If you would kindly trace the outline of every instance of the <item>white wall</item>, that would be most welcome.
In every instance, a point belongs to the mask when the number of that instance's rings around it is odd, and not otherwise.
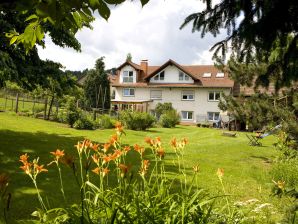
[[[136,83],[136,74],[137,74],[135,69],[131,66],[129,65],[127,65],[123,67],[120,71],[120,78],[119,82],[122,83],[123,83],[123,71],[133,71],[133,83]]]
[[[189,80],[179,80],[179,72],[180,70],[175,66],[168,66],[163,70],[165,73],[165,79],[163,80],[154,80],[154,77],[151,78],[149,82],[152,83],[194,83],[194,80],[190,77],[189,76]]]
[[[218,108],[218,102],[214,102],[208,101],[208,93],[211,91],[219,91],[223,92],[227,95],[231,94],[229,88],[135,88],[135,97],[123,97],[123,87],[116,87],[116,100],[150,100],[150,90],[162,90],[162,100],[155,100],[149,103],[149,110],[153,110],[157,103],[171,102],[174,108],[181,114],[181,111],[193,111],[193,122],[196,122],[197,115],[202,116],[207,116],[207,112],[219,112],[222,114],[226,114]],[[182,96],[182,90],[194,90],[194,100],[191,101],[181,100]]]

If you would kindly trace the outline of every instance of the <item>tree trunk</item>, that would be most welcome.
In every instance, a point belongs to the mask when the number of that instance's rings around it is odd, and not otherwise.
[[[50,118],[50,116],[53,104],[55,96],[54,98],[54,94],[51,99],[48,112],[47,119],[48,121]]]

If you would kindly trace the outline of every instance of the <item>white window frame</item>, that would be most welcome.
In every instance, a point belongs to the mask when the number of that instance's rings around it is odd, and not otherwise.
[[[221,96],[221,92],[219,91],[211,91],[209,92],[208,93],[208,101],[213,102],[218,102],[220,100]],[[210,94],[213,94],[213,99],[210,99]],[[219,94],[219,99],[216,99],[216,94]]]
[[[193,114],[194,116],[194,112],[192,111],[181,111],[181,120],[182,120],[186,121],[184,120],[191,121],[195,118],[194,117]],[[186,117],[183,117],[184,114],[186,114]],[[191,114],[191,118],[189,118],[190,116],[189,115]]]
[[[154,80],[157,81],[164,81],[165,79],[165,73],[166,72],[162,71],[161,72],[153,77]]]
[[[162,90],[150,90],[150,99],[157,100],[161,100],[162,98]],[[160,94],[157,95],[159,95],[161,96],[159,97],[154,97],[154,95],[156,95],[158,94],[154,94],[152,93],[155,92],[160,92]]]
[[[133,71],[123,71],[123,83],[133,83],[134,75],[133,76]]]
[[[135,95],[135,89],[133,88],[123,88],[123,96],[126,97],[134,97]],[[128,90],[129,91],[129,95],[127,95],[125,94],[125,90]],[[131,93],[132,89],[133,91],[133,96]]]
[[[207,115],[208,121],[213,121],[213,122],[221,120],[220,119],[220,112],[207,112]],[[215,115],[218,114],[218,118],[219,119],[215,120]],[[209,119],[209,114],[212,114],[212,119]]]
[[[183,72],[181,71],[179,71],[179,76],[178,77],[179,81],[189,81],[190,79],[190,77]]]
[[[211,77],[211,73],[203,73],[203,77],[211,78],[209,77]]]
[[[216,76],[218,78],[224,78],[225,74],[221,72],[222,73],[217,73]]]
[[[194,90],[182,90],[181,95],[181,100],[184,101],[194,101],[195,99],[195,94]],[[186,99],[184,99],[184,96],[186,96]],[[191,95],[192,97],[192,98],[190,97]],[[190,93],[191,92],[193,93]]]

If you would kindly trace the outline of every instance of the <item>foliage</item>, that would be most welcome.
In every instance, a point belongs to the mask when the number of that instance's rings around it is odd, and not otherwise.
[[[93,130],[95,126],[94,122],[92,120],[85,116],[80,117],[78,120],[77,120],[74,122],[73,127],[76,129],[82,129],[89,130]]]
[[[54,43],[63,47],[65,46],[62,41],[65,37],[57,36],[60,31],[68,31],[67,34],[73,38],[73,41],[77,41],[74,37],[77,31],[85,27],[91,28],[91,23],[95,18],[93,14],[96,10],[101,17],[107,20],[110,16],[110,5],[116,5],[124,2],[126,0],[92,0],[72,1],[62,0],[58,2],[54,1],[37,1],[37,0],[26,2],[20,0],[10,1],[5,0],[0,3],[0,10],[9,9],[18,11],[18,14],[24,14],[23,22],[26,26],[19,30],[17,26],[12,27],[12,29],[7,35],[10,39],[10,44],[19,43],[23,44],[27,51],[33,48],[35,44],[43,41],[44,35],[48,31]],[[150,0],[140,0],[140,1],[143,6]],[[67,41],[65,44],[70,45]]]
[[[69,97],[67,101],[65,106],[66,110],[66,115],[65,119],[66,123],[70,125],[70,127],[73,127],[74,123],[81,117],[81,111],[76,107],[76,103],[74,98],[73,97]]]
[[[268,86],[270,81],[274,82],[275,86],[278,88],[291,85],[291,81],[297,81],[297,77],[296,73],[298,64],[297,58],[298,50],[298,28],[297,24],[298,16],[298,9],[295,1],[270,0],[260,1],[249,0],[243,1],[238,0],[236,1],[223,0],[218,3],[212,4],[212,0],[207,0],[205,9],[201,12],[192,14],[186,18],[181,28],[192,22],[193,24],[192,32],[200,31],[203,38],[208,32],[215,36],[219,34],[222,28],[227,29],[227,37],[223,40],[215,44],[211,49],[215,49],[214,58],[223,63],[230,48],[232,52],[232,60],[239,65],[244,62],[249,66],[253,64],[264,67],[263,71],[257,74],[257,83]]]
[[[129,111],[121,111],[119,120],[129,129],[134,130],[145,130],[153,126],[154,122],[155,122],[155,118],[151,115],[147,113],[143,112]]]
[[[159,117],[164,113],[168,111],[170,111],[174,110],[173,105],[172,107],[172,103],[168,102],[164,103],[158,103],[155,108],[154,111],[157,118],[161,118]]]
[[[230,115],[234,116],[238,120],[245,122],[247,122],[249,126],[249,130],[253,130],[262,129],[263,127],[272,128],[277,125],[282,124],[282,129],[289,133],[293,138],[298,139],[298,128],[297,124],[298,112],[294,105],[297,103],[297,94],[294,89],[288,92],[284,92],[285,96],[270,96],[266,94],[257,93],[248,98],[241,96],[235,98],[232,96],[224,96],[224,100],[221,100],[219,104],[219,108],[224,111],[228,111]]]
[[[175,127],[178,123],[179,125],[180,117],[176,110],[170,110],[165,112],[160,116],[160,121],[159,121],[162,127],[169,128]]]
[[[60,163],[65,162],[71,167],[78,186],[81,197],[80,203],[75,205],[64,208],[57,208],[51,209],[45,206],[36,183],[37,176],[42,172],[46,172],[42,165],[37,164],[38,160],[35,160],[31,163],[27,154],[20,156],[20,160],[23,164],[22,168],[27,175],[31,178],[38,193],[38,197],[42,208],[32,213],[40,223],[48,223],[60,221],[72,223],[108,223],[124,223],[131,222],[146,223],[150,220],[155,223],[186,223],[195,222],[208,223],[212,214],[214,199],[210,198],[203,190],[193,187],[193,183],[187,183],[183,157],[185,148],[187,143],[186,139],[179,140],[173,139],[171,144],[177,155],[179,167],[179,175],[176,181],[180,182],[180,189],[174,188],[174,183],[165,177],[165,169],[163,161],[165,154],[160,137],[154,139],[150,138],[145,139],[154,158],[150,161],[146,159],[144,153],[146,149],[142,146],[136,144],[132,147],[121,144],[121,137],[124,132],[121,123],[116,123],[115,128],[116,134],[113,135],[108,142],[101,146],[89,140],[79,141],[76,146],[78,157],[79,165],[75,165],[74,160],[65,160],[65,154],[63,150],[57,150],[50,153],[54,156],[54,160],[50,163],[55,163],[59,172],[60,185],[62,194],[64,197],[63,184],[60,168]],[[136,170],[133,171],[127,160],[129,154],[138,154],[138,163],[134,164]],[[117,184],[114,186],[109,184],[108,178],[113,175],[115,176]],[[92,182],[89,177],[93,174],[98,181],[98,185]],[[196,179],[199,170],[195,168],[193,181],[198,179]],[[153,167],[150,172],[150,168],[153,163]]]
[[[103,61],[104,57],[102,57],[96,60],[95,69],[89,71],[87,77],[87,78],[84,84],[84,93],[88,103],[87,104],[91,106],[89,107],[96,108],[109,109],[110,107],[110,83],[108,79],[107,73],[105,71],[105,66]]]
[[[99,127],[105,129],[110,129],[114,127],[115,123],[115,121],[108,115],[104,114],[100,116],[99,119]]]

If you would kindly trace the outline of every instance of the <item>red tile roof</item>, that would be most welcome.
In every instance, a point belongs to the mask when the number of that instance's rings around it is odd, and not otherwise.
[[[223,87],[232,88],[234,85],[234,81],[230,79],[225,72],[224,77],[216,77],[216,73],[222,72],[212,65],[180,65],[172,60],[170,60],[160,66],[147,66],[147,74],[142,70],[141,66],[131,62],[127,61],[120,66],[119,66],[117,71],[117,75],[113,81],[111,79],[112,86],[119,87],[117,86],[130,87]],[[149,83],[149,79],[169,65],[173,65],[193,78],[196,81],[192,84],[176,83],[161,83],[157,84]],[[136,69],[138,73],[137,83],[120,83],[119,78],[120,74],[119,73],[121,68],[126,65],[130,65]],[[211,77],[203,77],[203,73],[211,73]]]

